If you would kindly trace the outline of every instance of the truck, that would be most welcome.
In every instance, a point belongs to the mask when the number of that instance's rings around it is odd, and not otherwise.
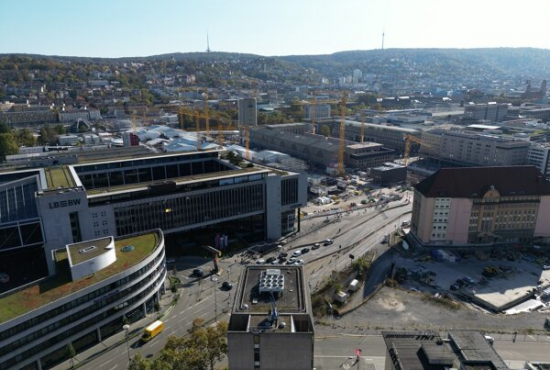
[[[157,320],[145,328],[144,332],[141,338],[142,342],[148,342],[159,334],[161,333],[164,328],[164,323],[161,321]]]

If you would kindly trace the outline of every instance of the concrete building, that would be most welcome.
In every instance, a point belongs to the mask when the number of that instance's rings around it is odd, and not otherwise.
[[[310,121],[313,117],[313,111],[315,111],[315,121],[319,120],[326,119],[331,117],[331,108],[329,104],[323,104],[319,102],[313,106],[313,104],[306,104],[305,107],[305,119]]]
[[[477,134],[458,131],[439,129],[435,129],[422,132],[422,145],[420,150],[420,154],[438,161],[447,162],[454,165],[471,166],[502,166],[523,165],[527,164],[527,159],[530,143],[524,140],[494,135]]]
[[[235,300],[228,327],[228,351],[229,369],[234,370],[263,369],[284,370],[312,370],[314,363],[314,331],[309,291],[302,266],[248,266],[242,273],[235,296]]]
[[[305,134],[306,124],[286,124],[284,125],[272,125],[259,128],[250,132],[250,141],[252,146],[282,152],[306,161],[309,165],[323,168],[337,166],[340,143],[339,139],[313,134]],[[344,163],[346,167],[362,170],[378,166],[384,163],[393,161],[395,153],[392,149],[385,148],[382,144],[368,142],[360,143],[346,140],[344,151]]]
[[[407,177],[407,167],[396,163],[387,162],[381,166],[375,167],[370,170],[370,176],[373,180],[373,182],[379,184],[383,186],[387,186],[393,184],[405,182]]]
[[[483,120],[497,122],[502,122],[506,116],[508,112],[508,104],[501,104],[493,102],[483,104],[471,104],[465,105],[464,114],[464,119],[469,120],[478,121]]]
[[[250,126],[257,126],[257,102],[256,98],[243,98],[238,100],[238,119],[239,127]]]
[[[0,247],[1,251],[42,244],[47,254],[63,245],[110,235],[123,236],[160,228],[164,233],[180,235],[188,243],[212,244],[219,233],[228,234],[230,238],[250,241],[275,240],[299,228],[297,210],[307,204],[307,176],[303,174],[275,172],[265,167],[258,166],[242,169],[220,159],[217,151],[144,157],[125,160],[114,160],[16,172],[0,173],[0,186],[4,191],[0,193]],[[55,266],[49,261],[48,271],[52,271]]]
[[[160,229],[132,236],[114,239],[110,236],[69,245],[55,250],[50,257],[55,267],[55,273],[46,278],[0,295],[0,369],[46,370],[67,359],[67,346],[71,344],[77,353],[124,329],[123,317],[130,324],[152,312],[164,289],[164,281],[166,277],[164,238]]]
[[[386,346],[385,370],[433,370],[458,369],[483,370],[489,369],[496,370],[508,370],[508,367],[489,342],[480,332],[468,331],[457,331],[448,333],[446,338],[434,332],[381,332]]]
[[[550,146],[536,143],[531,143],[528,153],[528,164],[536,167],[547,179],[550,178]]]
[[[410,135],[420,137],[421,130],[375,124],[365,123],[364,141],[368,141],[382,144],[387,148],[395,150],[398,153],[403,153],[405,146],[404,135]],[[361,122],[353,121],[346,121],[345,126],[345,138],[350,141],[361,142]],[[338,122],[333,123],[332,137],[339,137],[339,131],[340,123]],[[415,154],[417,150],[415,145],[411,145],[411,154]]]
[[[412,241],[427,246],[470,246],[484,244],[548,241],[550,237],[550,182],[533,166],[509,166],[498,167],[444,168],[419,183],[415,186],[410,236]]]

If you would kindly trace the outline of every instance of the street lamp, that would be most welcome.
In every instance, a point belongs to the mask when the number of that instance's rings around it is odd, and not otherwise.
[[[131,360],[130,354],[128,341],[129,335],[129,333],[130,325],[126,324],[123,327],[124,332],[125,330],[126,342],[127,348],[128,360],[129,365]]]

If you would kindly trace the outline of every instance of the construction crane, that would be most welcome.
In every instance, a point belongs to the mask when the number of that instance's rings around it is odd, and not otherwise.
[[[245,127],[245,158],[246,160],[250,160],[250,149],[249,151],[250,143],[250,136],[249,127],[247,124]]]
[[[206,125],[206,137],[209,138],[210,136],[209,114],[208,109],[208,96],[209,95],[205,94],[204,108],[204,112]]]
[[[201,151],[201,148],[200,143],[201,145],[200,136],[200,116],[198,113],[195,115],[196,121],[196,128],[197,146],[197,151]]]
[[[405,135],[404,137],[405,143],[404,156],[403,154],[404,165],[407,166],[408,160],[409,159],[411,142],[417,143],[421,146],[429,148],[432,147],[424,143],[422,139],[411,135]]]
[[[360,138],[360,142],[362,143],[364,142],[365,126],[365,113],[363,110],[361,113],[361,123]]]
[[[341,177],[345,177],[344,160],[345,136],[345,125],[346,103],[346,94],[345,90],[342,94],[342,99],[340,103],[341,114],[340,133],[339,151],[338,156],[338,172]]]
[[[136,124],[135,113],[136,112],[132,113],[132,133],[135,134],[137,129],[136,128]]]

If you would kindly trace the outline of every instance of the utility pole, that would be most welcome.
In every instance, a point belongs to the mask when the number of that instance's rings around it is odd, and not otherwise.
[[[127,324],[123,326],[123,330],[125,330],[126,344],[127,348],[128,360],[128,366],[130,365],[131,359],[130,355],[129,346],[128,342],[129,334],[130,325]]]
[[[218,308],[217,305],[217,287],[215,282],[214,285],[214,289],[215,305],[215,322],[217,322],[218,313],[217,308]]]

